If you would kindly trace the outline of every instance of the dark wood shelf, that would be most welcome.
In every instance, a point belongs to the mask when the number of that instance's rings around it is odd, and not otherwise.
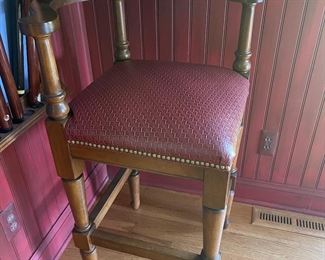
[[[18,124],[13,124],[13,130],[7,133],[0,133],[0,152],[1,152],[5,149],[11,144],[21,135],[25,132],[35,124],[42,118],[45,118],[46,113],[45,112],[45,106],[42,106],[42,107],[34,109],[35,108],[25,107],[24,109],[25,113],[24,114],[24,121]]]

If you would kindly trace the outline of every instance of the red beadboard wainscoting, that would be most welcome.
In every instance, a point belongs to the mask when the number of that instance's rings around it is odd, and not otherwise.
[[[325,217],[325,114],[325,34],[324,30],[325,16],[325,0],[269,0],[257,7],[253,39],[253,68],[251,78],[251,90],[248,108],[249,114],[245,119],[245,129],[239,163],[239,176],[236,200],[313,214]],[[56,174],[43,122],[39,122],[0,155],[0,211],[6,208],[10,202],[14,202],[21,224],[21,229],[11,241],[7,241],[0,227],[0,259],[55,259],[66,243],[73,225],[72,219],[60,181]],[[240,5],[222,0],[126,0],[128,31],[132,55],[136,59],[161,60],[211,64],[232,67],[240,20]],[[61,31],[55,34],[53,41],[62,79],[71,98],[113,64],[113,18],[110,0],[94,0],[68,7],[61,11]],[[92,200],[107,178],[107,173],[116,170],[100,164],[87,163],[87,186],[88,201]],[[143,174],[143,183],[183,191],[200,192],[200,183]],[[263,129],[278,134],[278,143],[273,156],[259,154],[260,133]]]

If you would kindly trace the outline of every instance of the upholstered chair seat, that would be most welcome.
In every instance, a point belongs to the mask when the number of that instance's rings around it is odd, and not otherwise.
[[[143,156],[211,167],[230,167],[231,162],[236,154],[235,148],[242,117],[249,88],[249,81],[239,74],[231,70],[214,66],[196,65],[177,63],[141,61],[127,61],[116,64],[74,99],[70,105],[72,114],[67,123],[65,129],[66,138],[71,143],[118,151],[124,153],[132,153]]]

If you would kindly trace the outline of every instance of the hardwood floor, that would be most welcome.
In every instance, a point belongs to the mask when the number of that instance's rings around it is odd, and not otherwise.
[[[136,236],[144,240],[149,240],[164,245],[195,252],[200,252],[202,246],[201,205],[201,200],[199,196],[192,195],[148,187],[142,187],[141,192],[141,208],[137,211],[132,210],[129,204],[130,200],[128,190],[124,188],[112,208],[108,213],[101,225],[103,227],[125,232],[130,236]],[[232,223],[228,230],[224,232],[222,243],[222,260],[245,260],[252,259],[256,260],[273,259],[312,260],[325,260],[325,239],[318,238],[269,228],[252,225],[250,224],[251,218],[252,206],[238,203],[234,203],[231,219]],[[132,256],[111,251],[103,248],[98,249],[100,259],[127,260],[143,259],[138,257]],[[74,247],[71,241],[62,256],[60,260],[68,260],[81,259],[78,250]]]

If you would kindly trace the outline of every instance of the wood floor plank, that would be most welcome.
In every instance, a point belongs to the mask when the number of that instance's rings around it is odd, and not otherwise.
[[[101,228],[113,229],[119,232],[124,232],[130,237],[136,237],[144,241],[149,241],[161,245],[196,253],[199,253],[202,247],[201,202],[200,196],[174,192],[148,187],[142,187],[141,192],[141,207],[138,211],[133,211],[130,206],[130,197],[126,188],[123,189],[121,193],[101,224]],[[312,260],[325,260],[325,240],[320,238],[313,237],[250,224],[251,220],[252,206],[235,202],[231,216],[232,223],[229,229],[224,232],[222,243],[222,260],[249,260],[279,259]],[[99,259],[134,260],[144,259],[137,257],[111,251],[103,248],[99,248]],[[61,260],[80,259],[78,251],[71,242],[62,257]]]

